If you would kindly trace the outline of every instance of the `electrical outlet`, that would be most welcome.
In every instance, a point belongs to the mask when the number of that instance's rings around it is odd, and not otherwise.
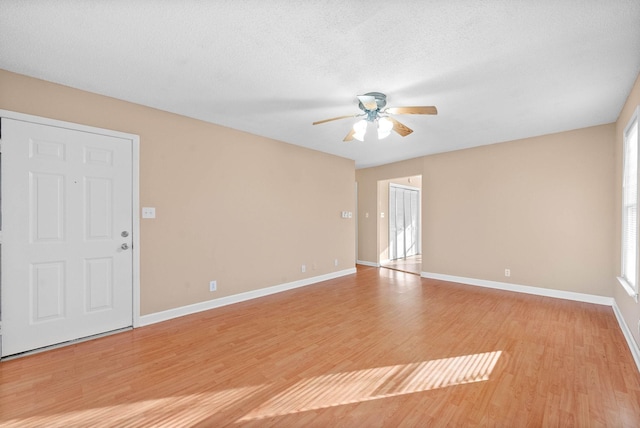
[[[640,336],[640,319],[638,322],[638,333]]]
[[[304,273],[306,272],[306,265],[302,264],[304,265],[301,265],[301,272]]]
[[[211,281],[210,280],[209,288],[211,292],[216,291],[217,289],[217,281],[215,280]]]
[[[505,269],[504,273],[505,277],[510,277],[511,273],[510,269]]]
[[[338,260],[337,257],[334,261],[334,266],[336,266],[337,268],[338,264]]]

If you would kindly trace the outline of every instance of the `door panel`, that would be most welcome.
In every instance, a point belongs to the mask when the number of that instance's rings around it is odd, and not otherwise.
[[[86,304],[85,311],[90,312],[102,310],[108,310],[113,308],[113,294],[114,290],[113,277],[113,260],[110,258],[100,258],[98,259],[85,259],[85,264],[84,271],[86,276],[85,279]]]
[[[64,304],[65,272],[65,262],[52,262],[50,263],[35,263],[30,265],[30,273],[29,280],[31,300],[33,307],[31,323],[35,323],[63,318],[65,310]]]
[[[133,256],[130,249],[122,249],[122,244],[132,245],[132,140],[12,119],[2,118],[3,172],[2,317],[3,324],[2,352],[5,356],[126,327],[132,326]],[[121,237],[122,231],[128,231],[128,237]]]
[[[86,205],[84,209],[86,230],[85,231],[85,239],[90,240],[104,240],[113,238],[112,234],[113,230],[111,215],[113,211],[112,200],[112,183],[110,179],[88,177],[90,178],[85,178],[85,186],[86,193],[84,201]]]
[[[49,174],[29,173],[31,204],[32,210],[34,215],[31,218],[31,243],[37,243],[59,241],[64,241],[63,231],[64,209],[64,176],[60,175]]]

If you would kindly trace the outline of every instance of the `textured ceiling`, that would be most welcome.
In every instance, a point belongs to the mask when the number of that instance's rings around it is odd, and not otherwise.
[[[614,122],[640,70],[640,0],[490,0],[486,1],[424,0],[385,1],[283,0],[168,0],[142,1],[0,0],[0,68],[34,77],[200,119],[355,160],[361,168],[429,154]],[[341,142],[356,119],[346,119],[313,126],[312,121],[358,113],[356,95],[372,91],[386,92],[389,106],[437,105],[438,116],[395,116],[416,132],[404,138],[396,134],[379,141],[371,129],[364,142]]]

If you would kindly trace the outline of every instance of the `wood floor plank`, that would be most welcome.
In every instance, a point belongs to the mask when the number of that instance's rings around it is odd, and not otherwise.
[[[502,426],[506,427],[575,426],[640,427],[640,376],[610,307],[474,287],[428,279],[393,270],[359,267],[357,274],[266,297],[216,309],[90,341],[0,363],[0,427],[223,426],[238,427],[415,426]]]

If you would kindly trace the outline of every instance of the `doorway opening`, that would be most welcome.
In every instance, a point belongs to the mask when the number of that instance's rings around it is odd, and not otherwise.
[[[381,267],[392,269],[420,275],[422,266],[421,243],[421,205],[422,175],[417,175],[378,181],[379,222],[378,235],[379,261]]]

